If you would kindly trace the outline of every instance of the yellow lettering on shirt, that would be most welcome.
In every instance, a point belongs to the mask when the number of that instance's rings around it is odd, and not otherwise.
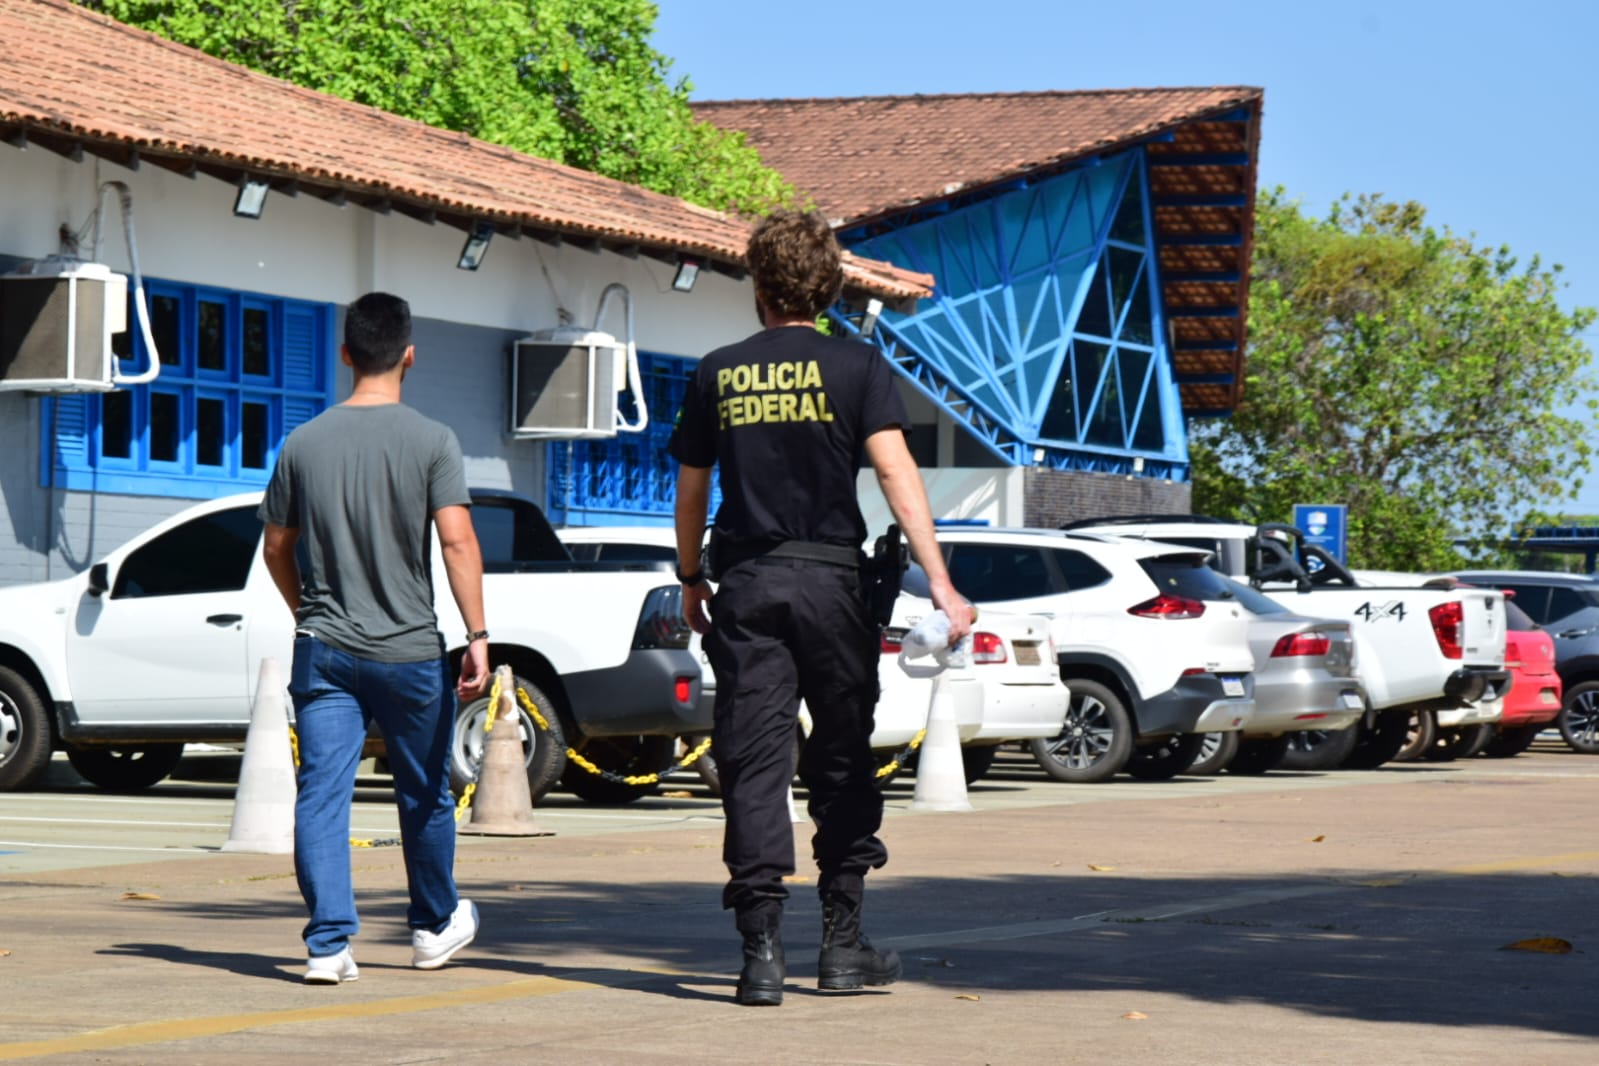
[[[722,429],[749,425],[806,422],[832,422],[835,415],[828,409],[819,362],[810,360],[727,367],[718,371],[716,378],[719,420]]]

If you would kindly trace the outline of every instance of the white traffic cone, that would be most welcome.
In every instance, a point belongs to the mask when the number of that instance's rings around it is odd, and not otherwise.
[[[919,752],[912,809],[942,811],[973,811],[968,799],[957,724],[955,718],[953,697],[944,690],[944,677],[941,672],[933,681],[926,735]]]
[[[792,784],[790,784],[787,793],[787,799],[789,818],[791,823],[801,823],[806,822],[810,819],[801,817],[797,810]]]
[[[515,678],[510,666],[504,664],[496,670],[499,699],[492,725],[485,738],[482,762],[472,800],[470,822],[459,826],[458,832],[466,834],[527,837],[555,835],[536,824],[531,813],[532,802],[515,693]]]
[[[229,837],[221,850],[268,854],[293,853],[297,783],[289,737],[288,716],[289,699],[278,660],[269,657],[262,660],[241,767]]]

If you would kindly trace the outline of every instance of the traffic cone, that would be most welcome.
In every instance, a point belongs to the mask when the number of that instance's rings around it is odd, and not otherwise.
[[[787,800],[789,819],[791,823],[800,823],[808,821],[808,818],[802,818],[797,811],[793,787],[791,782],[787,791]]]
[[[483,756],[472,801],[470,821],[460,826],[457,832],[466,834],[527,837],[555,835],[537,825],[531,814],[532,804],[515,695],[516,682],[510,665],[503,665],[495,672],[500,698],[492,725],[485,738]]]
[[[942,811],[973,811],[968,800],[953,698],[944,688],[944,676],[941,672],[933,681],[926,735],[918,755],[912,809]]]
[[[288,854],[294,851],[295,804],[297,793],[296,777],[289,737],[288,716],[289,701],[278,660],[269,657],[262,659],[239,777],[229,837],[221,850],[268,854]]]

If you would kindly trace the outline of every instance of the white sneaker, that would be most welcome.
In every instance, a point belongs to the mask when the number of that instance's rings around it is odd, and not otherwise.
[[[334,956],[314,957],[309,958],[303,981],[308,984],[335,984],[358,980],[359,972],[350,948],[347,947]]]
[[[413,930],[413,967],[425,970],[439,969],[460,949],[472,943],[478,930],[479,922],[477,909],[471,901],[462,898],[451,916],[449,923],[442,932],[434,933],[423,929]]]

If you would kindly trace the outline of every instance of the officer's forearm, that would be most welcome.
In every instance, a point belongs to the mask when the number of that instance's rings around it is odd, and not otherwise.
[[[679,570],[686,574],[698,571],[708,506],[711,468],[679,466],[674,513]]]

